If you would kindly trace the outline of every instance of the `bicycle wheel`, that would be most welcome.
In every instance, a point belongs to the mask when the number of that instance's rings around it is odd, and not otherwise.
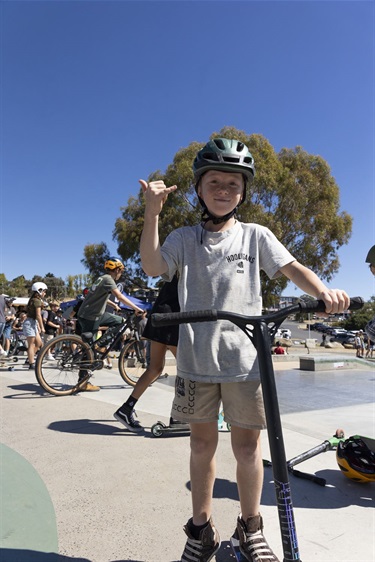
[[[143,349],[141,346],[139,341],[133,340],[122,348],[118,361],[118,366],[120,374],[124,381],[133,386],[135,386],[138,380],[145,370],[146,368],[146,360],[143,354]]]
[[[79,336],[74,334],[65,334],[55,338],[42,347],[37,357],[35,371],[36,377],[38,382],[43,389],[52,394],[58,396],[70,395],[79,391],[83,382],[87,381],[88,376],[78,383],[79,371],[90,371],[90,365],[94,359],[93,351],[87,343],[83,342]]]

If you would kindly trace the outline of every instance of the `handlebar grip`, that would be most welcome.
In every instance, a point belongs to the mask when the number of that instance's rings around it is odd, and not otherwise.
[[[324,312],[326,308],[324,301],[320,300],[315,300],[313,301],[301,301],[299,304],[301,311],[306,312]],[[350,297],[350,303],[349,310],[358,310],[362,308],[365,302],[362,297]]]
[[[151,315],[151,321],[153,326],[158,326],[177,325],[185,323],[193,323],[200,322],[217,321],[217,311],[213,309],[214,310],[209,310],[193,311],[189,312],[189,311],[173,313],[156,313]]]

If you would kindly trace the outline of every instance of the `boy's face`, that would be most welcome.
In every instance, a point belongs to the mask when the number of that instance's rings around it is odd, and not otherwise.
[[[208,170],[202,177],[198,187],[198,194],[204,202],[211,214],[218,217],[223,216],[233,210],[241,201],[244,188],[244,180],[241,173],[223,172],[215,170]]]

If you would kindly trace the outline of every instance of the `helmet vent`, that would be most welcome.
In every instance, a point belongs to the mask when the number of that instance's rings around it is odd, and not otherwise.
[[[213,161],[219,162],[219,158],[217,154],[212,152],[207,152],[203,154],[202,153],[202,158],[205,159]]]
[[[225,150],[225,145],[222,139],[214,139],[214,142],[219,149],[224,150]]]
[[[237,157],[223,157],[223,160],[226,162],[233,163],[237,163],[239,162],[239,158]]]

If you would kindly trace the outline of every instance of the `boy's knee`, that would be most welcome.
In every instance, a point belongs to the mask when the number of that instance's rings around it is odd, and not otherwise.
[[[198,455],[212,455],[215,453],[217,445],[217,439],[213,439],[211,435],[206,435],[194,434],[194,431],[190,437],[190,443],[191,453]]]

